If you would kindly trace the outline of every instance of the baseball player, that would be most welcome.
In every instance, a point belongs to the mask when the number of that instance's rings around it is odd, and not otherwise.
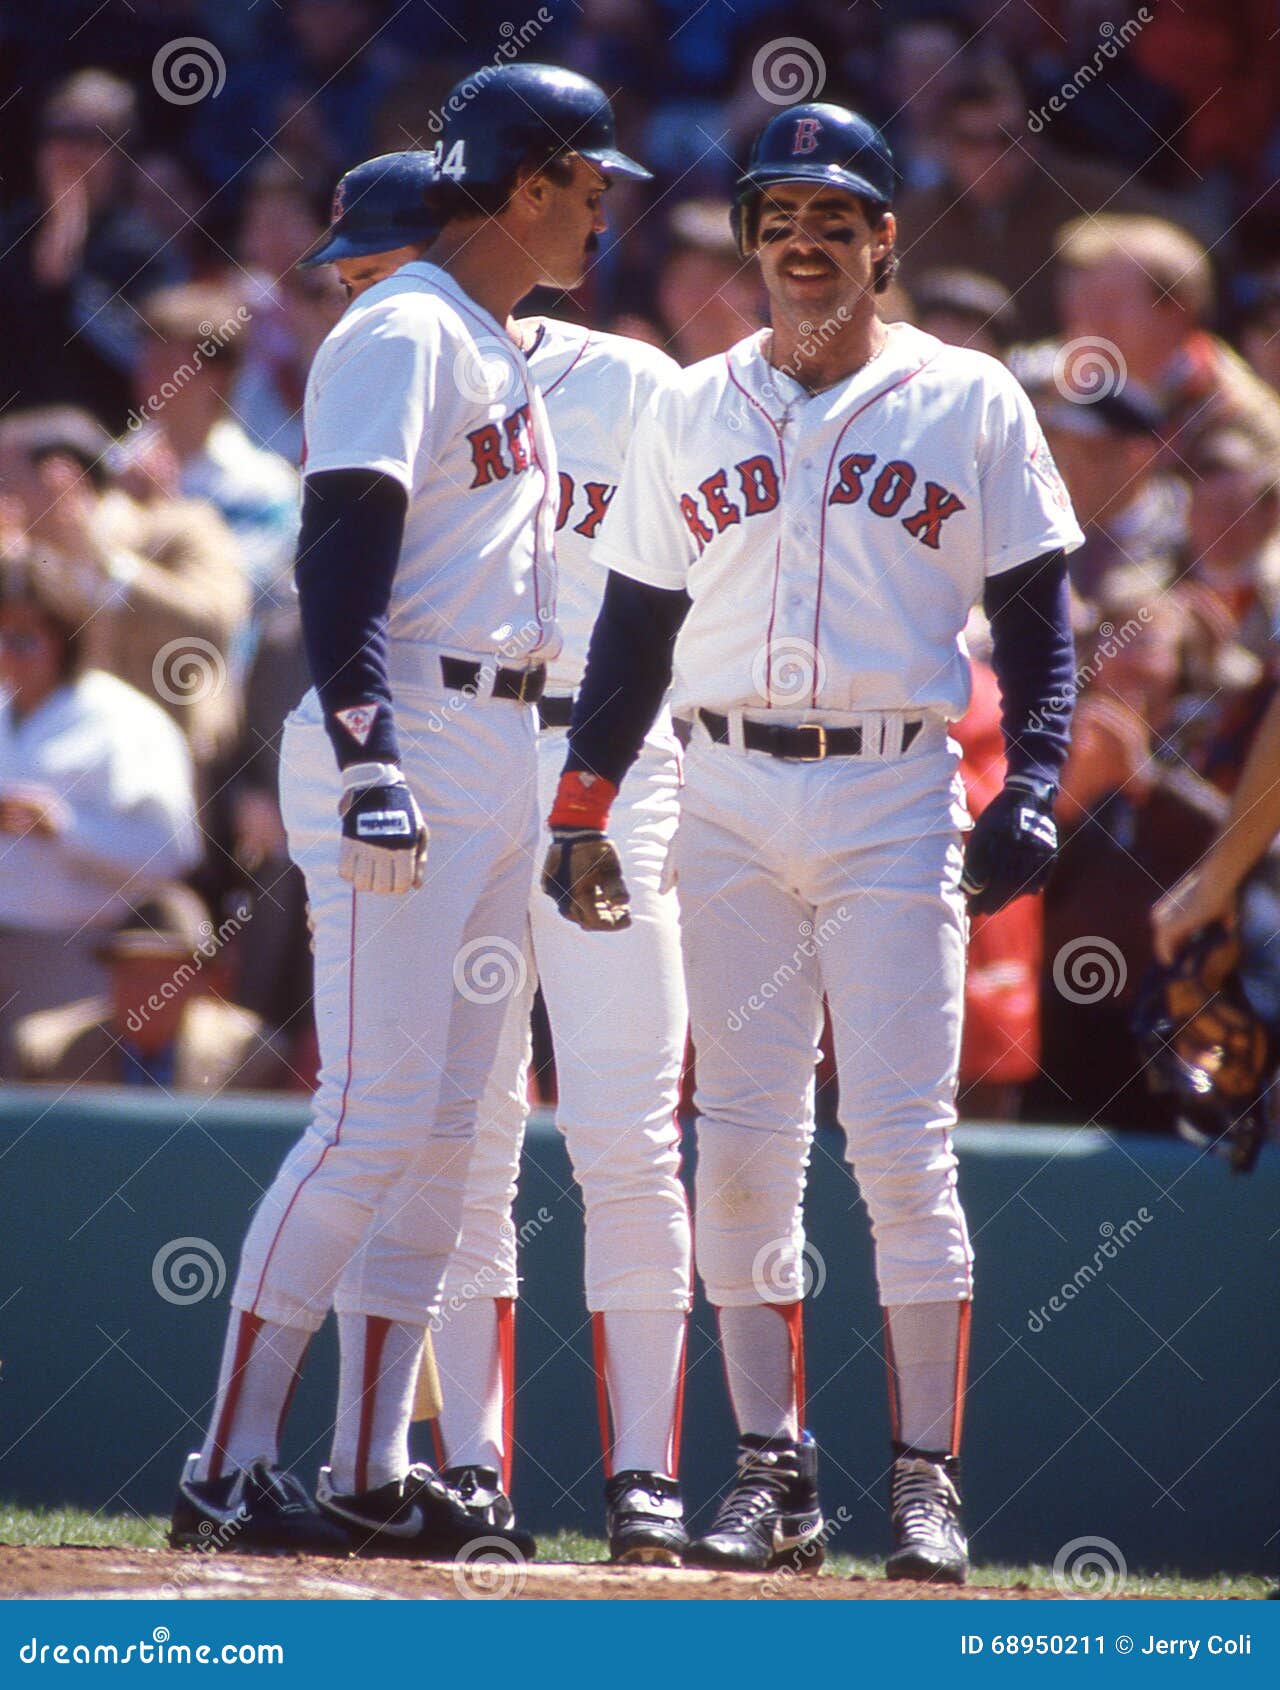
[[[699,1272],[716,1309],[739,1436],[737,1475],[709,1531],[686,1550],[686,1564],[724,1568],[817,1567],[823,1552],[815,1444],[804,1426],[801,1306],[806,1270],[801,1200],[813,1128],[813,1074],[826,991],[840,1069],[842,1126],[873,1229],[891,1389],[891,1576],[962,1582],[968,1565],[956,1484],[973,1279],[952,1143],[968,908],[986,912],[1041,884],[1055,850],[1054,788],[1066,748],[1073,678],[1063,553],[1083,541],[1026,395],[994,359],[877,318],[875,299],[894,269],[893,162],[884,138],[858,114],[830,104],[802,104],[778,114],[761,130],[735,195],[734,224],[743,254],[756,253],[770,300],[770,328],[681,373],[641,418],[595,551],[609,571],[554,808],[543,884],[571,922],[605,931],[625,920],[629,891],[608,831],[611,803],[674,671],[672,709],[692,724],[673,859],[679,889],[699,1110],[695,1236]],[[960,631],[978,599],[991,621],[1009,764],[1006,786],[970,833],[948,724],[966,709],[970,670]]]
[[[687,1022],[675,894],[660,888],[677,816],[679,750],[666,709],[660,710],[611,821],[634,896],[629,929],[617,939],[588,934],[561,922],[531,880],[526,945],[499,982],[512,985],[499,1055],[479,1110],[459,1245],[450,1262],[433,1339],[444,1398],[437,1425],[444,1479],[462,1496],[478,1526],[509,1526],[514,1386],[514,1303],[519,1286],[512,1209],[526,1117],[531,1008],[539,978],[556,1040],[559,1117],[586,1201],[586,1276],[597,1366],[613,1424],[605,1433],[607,1528],[614,1560],[678,1563],[685,1538],[675,1473],[685,1324],[690,1292],[690,1236],[675,1117]],[[557,526],[558,618],[564,641],[539,704],[539,794],[543,811],[552,801],[604,575],[588,560],[592,541],[614,491],[635,420],[677,366],[666,354],[639,342],[547,318],[528,318],[513,326],[546,405],[560,468]],[[334,256],[339,276],[354,298],[416,254],[416,248],[349,253],[351,219],[360,217],[361,243],[391,239],[420,202],[431,173],[425,154],[406,153],[360,165],[343,179],[348,235],[330,234],[317,256]]]
[[[430,262],[413,261],[357,297],[319,351],[307,385],[304,505],[296,577],[313,688],[285,726],[281,801],[293,854],[306,874],[314,929],[321,1068],[312,1124],[261,1203],[244,1245],[213,1419],[202,1451],[187,1462],[173,1519],[174,1543],[361,1549],[371,1554],[452,1555],[476,1536],[475,1522],[430,1467],[408,1465],[407,1436],[424,1336],[459,1229],[475,1112],[497,1048],[503,1005],[473,986],[493,952],[519,946],[527,914],[529,858],[536,845],[535,705],[557,640],[553,545],[559,481],[543,403],[507,326],[513,304],[537,283],[576,286],[604,220],[602,198],[612,174],[646,175],[615,148],[611,106],[596,85],[568,72],[521,66],[519,119],[495,114],[506,169],[495,174],[484,146],[442,130],[433,213],[442,226]],[[316,1502],[277,1463],[278,1431],[307,1341],[331,1304],[337,1312],[342,1364],[331,1463],[321,1470]],[[455,88],[445,112],[487,100],[481,84]],[[522,1552],[532,1540],[498,1532]]]

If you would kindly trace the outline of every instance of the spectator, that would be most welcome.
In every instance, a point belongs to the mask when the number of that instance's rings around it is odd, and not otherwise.
[[[242,566],[254,598],[278,599],[287,592],[293,562],[300,492],[297,470],[277,453],[255,445],[225,402],[234,380],[242,336],[253,316],[232,291],[216,285],[190,284],[149,296],[143,308],[151,335],[138,369],[138,400],[152,442],[162,440],[176,459],[178,489],[184,497],[205,500],[219,512],[239,544]]]
[[[1000,60],[970,68],[945,105],[946,177],[934,187],[908,190],[898,203],[903,281],[910,292],[924,269],[970,267],[979,254],[985,270],[1012,292],[1026,334],[1035,340],[1053,333],[1056,323],[1051,257],[1055,231],[1070,217],[1133,201],[1137,192],[1112,168],[1063,155],[1028,133],[1026,101],[1013,71]]]
[[[1031,385],[1046,437],[1086,536],[1086,544],[1067,560],[1072,586],[1081,597],[1104,612],[1115,609],[1122,598],[1150,597],[1167,585],[1173,575],[1175,554],[1185,535],[1186,491],[1182,481],[1156,470],[1160,454],[1160,412],[1135,385],[1104,394],[1092,403],[1074,402],[1050,382],[1047,386]]]
[[[686,366],[722,352],[762,326],[760,285],[754,264],[739,257],[730,226],[728,204],[694,199],[674,208],[668,227],[670,243],[658,283],[658,306],[669,352]]]
[[[78,626],[46,593],[32,568],[8,562],[0,575],[0,832],[6,837],[0,859],[0,1073],[12,1073],[9,1033],[20,1016],[99,991],[103,979],[95,945],[117,921],[132,895],[192,868],[197,854],[191,763],[182,736],[159,708],[117,678],[85,667],[85,642]]]
[[[298,466],[303,450],[302,405],[306,376],[316,350],[345,307],[342,291],[330,266],[298,271],[296,261],[314,242],[323,227],[311,201],[289,170],[273,162],[254,176],[243,210],[237,246],[238,259],[250,272],[250,318],[228,403],[230,411],[254,443]]]
[[[288,1078],[288,1068],[251,1011],[218,997],[213,978],[223,929],[215,930],[200,899],[183,886],[164,887],[139,902],[113,933],[99,942],[96,953],[108,973],[105,993],[24,1015],[14,1028],[13,1045],[19,1078],[48,1083],[110,1083],[178,1091],[264,1090],[278,1088]],[[222,928],[235,928],[234,916]]]
[[[1208,256],[1198,241],[1172,223],[1146,216],[1106,215],[1075,218],[1060,231],[1057,239],[1063,335],[1067,341],[1109,342],[1122,360],[1106,379],[1138,384],[1153,396],[1165,414],[1164,434],[1170,457],[1186,459],[1198,438],[1219,425],[1243,427],[1273,452],[1280,453],[1280,398],[1208,327],[1214,306],[1214,284]]]
[[[178,260],[153,227],[128,206],[124,191],[127,159],[120,145],[136,126],[135,98],[126,84],[100,70],[79,71],[55,90],[42,112],[35,147],[36,200],[18,205],[0,228],[0,291],[6,314],[0,382],[6,400],[20,394],[23,404],[73,403],[91,410],[112,433],[124,426],[132,396],[133,371],[141,349],[141,324],[133,307],[147,292],[178,277]]]
[[[10,544],[30,554],[47,596],[81,632],[86,666],[107,671],[161,702],[185,732],[196,763],[203,769],[232,741],[237,721],[236,692],[228,683],[226,654],[233,634],[247,614],[248,599],[231,536],[215,513],[192,501],[170,499],[150,480],[145,485],[152,499],[142,505],[117,485],[110,439],[92,418],[68,406],[12,414],[0,423],[0,478],[19,529]]]
[[[939,269],[921,273],[912,292],[916,326],[950,344],[967,346],[1002,360],[1018,336],[1017,309],[1009,290],[994,278],[971,270]]]

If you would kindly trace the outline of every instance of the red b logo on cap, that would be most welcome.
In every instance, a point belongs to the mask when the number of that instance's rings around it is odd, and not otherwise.
[[[815,118],[810,116],[796,119],[792,150],[793,156],[815,152],[821,123]]]

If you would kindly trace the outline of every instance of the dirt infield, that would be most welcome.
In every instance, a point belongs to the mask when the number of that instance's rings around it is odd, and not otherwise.
[[[196,1555],[158,1549],[0,1546],[0,1598],[80,1597],[149,1600],[186,1599],[483,1599],[846,1600],[991,1599],[1060,1598],[1057,1590],[932,1587],[839,1576],[734,1575],[659,1569],[629,1569],[547,1562],[516,1566],[479,1563],[468,1568],[409,1561],[327,1561],[315,1558]]]

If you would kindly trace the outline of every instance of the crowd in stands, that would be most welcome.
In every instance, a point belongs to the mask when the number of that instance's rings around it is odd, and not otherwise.
[[[308,1089],[315,1072],[305,895],[288,855],[275,791],[280,724],[307,684],[291,587],[307,367],[345,302],[330,271],[293,267],[323,229],[336,176],[367,156],[435,141],[442,97],[459,75],[512,53],[582,69],[614,93],[625,148],[652,165],[657,181],[610,192],[610,229],[584,289],[536,306],[651,340],[688,365],[759,328],[764,297],[729,230],[728,199],[750,136],[786,97],[819,95],[857,106],[887,128],[901,169],[898,272],[883,313],[1006,361],[1029,390],[1088,542],[1071,560],[1078,662],[1074,743],[1061,794],[1062,861],[1046,894],[973,924],[962,1093],[969,1115],[1165,1127],[1132,1045],[1130,1005],[1151,956],[1147,912],[1211,838],[1277,680],[1280,526],[1280,0],[1192,0],[1134,8],[1074,0],[1002,7],[969,0],[848,7],[842,1],[550,0],[515,23],[490,0],[396,6],[377,0],[287,0],[275,7],[197,0],[48,0],[0,22],[9,99],[1,106],[0,291],[6,314],[0,369],[0,1077],[220,1090],[224,1085]],[[973,618],[974,706],[958,730],[972,809],[1000,787],[999,698]],[[200,99],[174,98],[161,73],[167,47],[183,37],[204,43],[214,85]],[[805,47],[788,71],[775,49]]]

